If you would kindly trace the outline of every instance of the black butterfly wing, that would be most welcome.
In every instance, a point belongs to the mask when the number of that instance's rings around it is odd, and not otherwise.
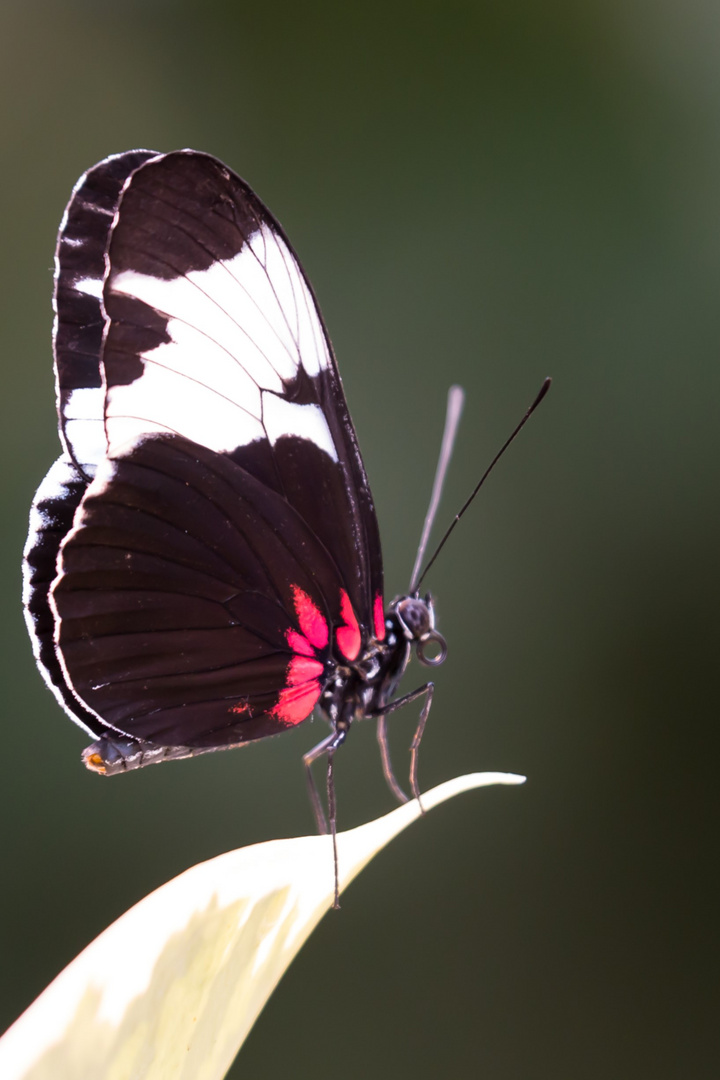
[[[81,707],[76,716],[95,732],[109,728],[162,745],[225,746],[279,730],[308,716],[334,661],[353,660],[374,636],[382,637],[382,572],[377,525],[367,482],[333,355],[310,288],[281,229],[248,186],[213,158],[192,152],[153,156],[138,152],[111,160],[130,166],[118,196],[114,194],[121,167],[104,162],[89,174],[110,203],[89,218],[93,242],[72,235],[68,262],[59,242],[57,363],[61,422],[80,497],[72,528],[64,536],[50,606],[55,628],[54,651],[66,706],[69,693]],[[104,228],[104,272],[98,289],[99,259],[70,263],[83,244],[97,254]],[[27,561],[42,547],[47,567],[52,548],[47,531],[37,530]],[[66,214],[66,229],[86,196],[81,182]],[[31,584],[28,607],[42,608],[48,592]],[[65,340],[90,344],[74,367]],[[99,350],[91,317],[99,308],[103,320]],[[70,314],[80,295],[85,308],[79,318]],[[80,327],[62,338],[62,326]]]
[[[58,616],[57,647],[70,684],[86,705],[115,730],[159,745],[199,747],[231,745],[278,731],[304,720],[317,701],[332,652],[331,617],[325,598],[340,592],[343,584],[322,545],[288,502],[229,459],[178,436],[153,436],[134,443],[126,454],[104,460],[82,502],[61,551],[60,572],[52,588],[52,604]]]
[[[110,271],[105,288],[105,304],[110,321],[103,355],[106,383],[105,421],[110,454],[128,440],[151,431],[176,432],[228,456],[283,494],[300,511],[338,563],[365,635],[373,635],[373,600],[382,589],[379,535],[370,493],[332,351],[311,290],[281,228],[249,187],[216,159],[193,152],[178,152],[153,160],[136,171],[124,192],[109,248]]]

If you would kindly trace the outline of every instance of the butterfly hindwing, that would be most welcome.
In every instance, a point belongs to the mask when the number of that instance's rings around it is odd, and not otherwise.
[[[37,665],[47,685],[70,716],[91,734],[98,732],[97,720],[82,704],[73,692],[63,672],[55,646],[55,617],[49,603],[50,588],[57,574],[57,560],[61,542],[72,526],[74,515],[87,487],[87,479],[66,454],[54,463],[35,495],[30,516],[30,528],[23,559],[23,597],[25,618]]]
[[[179,437],[151,437],[136,444],[129,454],[102,463],[63,546],[52,599],[59,625],[58,647],[74,687],[89,707],[119,731],[162,745],[234,744],[261,726],[263,735],[295,723],[296,714],[278,706],[291,666],[294,679],[304,664],[306,683],[319,678],[330,654],[329,626],[341,624],[342,583],[321,545],[286,501],[229,460]],[[314,634],[301,604],[316,613],[318,633]],[[325,597],[338,598],[329,608]]]

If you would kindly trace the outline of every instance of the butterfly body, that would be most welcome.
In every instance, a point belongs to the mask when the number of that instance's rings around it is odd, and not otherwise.
[[[385,640],[368,650],[354,662],[339,664],[332,660],[322,667],[322,690],[315,708],[330,725],[333,734],[340,734],[343,741],[353,721],[382,717],[391,702],[410,659],[413,642],[436,641],[444,647],[443,640],[433,627],[433,608],[431,599],[401,597],[390,606],[385,618]],[[103,775],[114,775],[151,764],[211,752],[219,747],[160,746],[150,742],[113,733],[105,735],[83,751],[83,760],[87,767]],[[410,600],[425,613],[423,634],[414,637],[398,613],[396,608]],[[233,708],[234,712],[246,722],[252,718],[252,705],[241,700]],[[244,739],[232,744],[227,744],[222,748],[237,748],[250,740]],[[435,664],[444,660],[444,651],[441,658],[423,662]]]

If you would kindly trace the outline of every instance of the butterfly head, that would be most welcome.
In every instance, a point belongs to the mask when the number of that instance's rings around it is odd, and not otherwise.
[[[429,592],[423,599],[416,595],[402,597],[392,604],[407,642],[415,642],[418,659],[426,666],[438,666],[447,658],[447,645],[445,639],[435,628],[435,618],[433,601]]]

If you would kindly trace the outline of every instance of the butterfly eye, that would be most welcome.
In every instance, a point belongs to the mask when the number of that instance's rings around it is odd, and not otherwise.
[[[443,636],[435,630],[431,630],[418,640],[416,649],[418,660],[426,666],[438,666],[444,662],[447,656],[447,644]],[[438,651],[429,655],[425,651],[428,646],[433,647],[437,647]]]
[[[426,602],[414,597],[405,597],[398,602],[396,610],[405,631],[407,639],[419,641],[433,631],[433,622],[432,609]]]

